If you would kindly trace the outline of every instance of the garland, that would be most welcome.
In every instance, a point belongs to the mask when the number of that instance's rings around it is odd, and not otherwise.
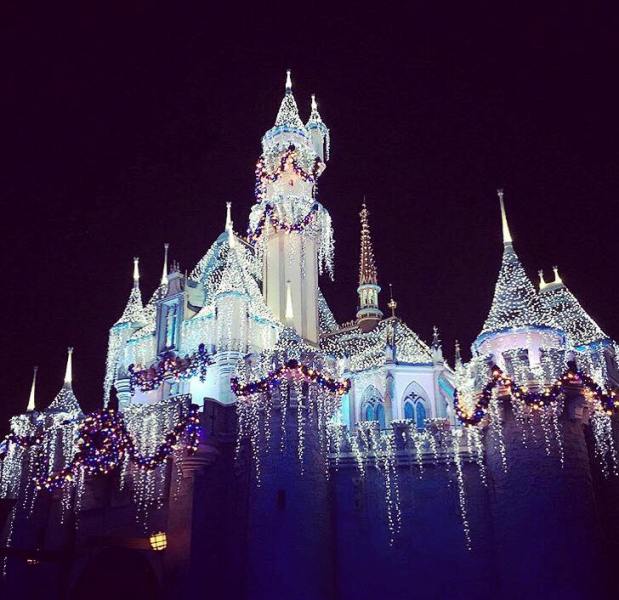
[[[322,162],[319,157],[314,158],[314,163],[310,172],[305,171],[299,164],[295,156],[296,152],[296,148],[292,143],[281,157],[278,166],[273,173],[269,173],[266,167],[264,156],[260,157],[256,165],[255,173],[256,177],[255,190],[255,196],[258,202],[263,199],[265,192],[265,181],[274,182],[278,180],[286,169],[287,164],[291,165],[294,172],[306,182],[315,183],[320,170]]]
[[[307,228],[315,219],[319,209],[318,203],[314,203],[308,213],[297,223],[289,224],[274,215],[274,206],[268,203],[263,213],[258,222],[254,231],[248,230],[248,242],[255,243],[262,235],[267,218],[272,226],[278,231],[284,231],[288,233],[293,232],[300,233],[304,232]]]
[[[197,352],[184,358],[176,357],[173,352],[167,352],[159,363],[147,369],[136,371],[133,364],[129,365],[131,395],[134,395],[136,386],[143,392],[155,390],[167,379],[172,379],[176,381],[186,380],[198,375],[202,383],[206,380],[207,366],[213,363],[207,352],[204,344],[200,344]]]
[[[301,364],[295,359],[291,359],[274,371],[269,372],[267,376],[259,380],[245,384],[240,384],[237,377],[231,378],[231,388],[235,395],[239,397],[246,397],[257,393],[268,392],[279,386],[283,380],[293,379],[300,380],[310,383],[316,383],[326,390],[339,396],[343,395],[349,391],[351,384],[350,379],[340,380],[322,375],[319,371],[305,365]]]
[[[200,431],[198,412],[199,406],[191,404],[189,414],[166,435],[164,441],[152,455],[143,455],[139,453],[125,425],[122,414],[109,407],[89,414],[79,426],[77,444],[79,449],[68,466],[48,476],[34,477],[37,490],[53,491],[59,488],[66,482],[74,481],[81,468],[89,475],[109,474],[118,466],[126,456],[141,468],[147,470],[152,470],[167,460],[178,445],[183,435],[187,437],[185,448],[189,455],[195,453],[198,447]]]
[[[536,410],[549,406],[553,402],[559,401],[565,393],[566,386],[581,385],[591,393],[593,397],[599,401],[602,408],[609,415],[615,411],[619,412],[619,401],[614,390],[606,392],[590,377],[577,369],[575,362],[570,361],[564,374],[551,386],[547,388],[542,392],[526,390],[519,386],[496,365],[492,366],[492,377],[482,390],[480,397],[471,412],[461,405],[458,392],[454,391],[454,406],[456,414],[461,422],[466,425],[478,425],[487,414],[493,391],[496,387],[503,387],[509,389],[509,394],[514,397],[523,401],[528,406]]]

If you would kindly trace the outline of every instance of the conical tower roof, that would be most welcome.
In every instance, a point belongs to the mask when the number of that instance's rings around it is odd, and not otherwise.
[[[76,416],[83,414],[72,388],[72,360],[73,348],[69,348],[68,351],[64,382],[62,387],[52,402],[45,411],[47,413],[61,413]]]
[[[125,308],[120,318],[114,325],[137,323],[146,323],[139,284],[139,258],[134,258],[133,286]]]
[[[543,326],[552,325],[550,316],[539,298],[533,285],[526,273],[513,247],[512,238],[507,222],[503,200],[503,192],[499,189],[499,197],[501,209],[504,250],[500,269],[494,292],[491,308],[480,335],[496,332],[511,328]]]
[[[300,130],[307,133],[304,125],[299,115],[297,103],[292,92],[291,72],[288,69],[286,79],[285,94],[278,111],[274,127],[286,127]]]
[[[540,284],[540,298],[552,315],[557,324],[567,335],[570,345],[575,348],[610,339],[603,331],[594,320],[584,309],[577,299],[564,284],[558,274],[557,268],[555,266],[555,282]]]

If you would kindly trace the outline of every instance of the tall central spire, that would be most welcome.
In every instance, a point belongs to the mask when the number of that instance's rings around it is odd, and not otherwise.
[[[357,313],[357,318],[360,328],[364,331],[371,331],[381,319],[383,315],[379,308],[378,297],[380,290],[378,283],[377,271],[370,231],[369,220],[369,212],[364,200],[359,214],[361,223],[361,240],[358,294],[359,298],[359,307]]]

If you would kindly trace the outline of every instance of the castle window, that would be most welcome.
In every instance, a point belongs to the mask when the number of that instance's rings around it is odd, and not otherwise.
[[[412,402],[408,401],[406,401],[404,405],[404,418],[408,420],[414,420],[415,418],[414,410],[414,406]]]
[[[421,430],[425,428],[425,424],[428,416],[427,413],[428,400],[425,392],[421,386],[413,381],[406,389],[404,396],[403,407],[404,418],[413,421],[417,429]]]
[[[381,429],[386,428],[386,422],[384,406],[380,393],[374,386],[370,386],[364,391],[361,407],[361,418],[366,421],[377,421]]]

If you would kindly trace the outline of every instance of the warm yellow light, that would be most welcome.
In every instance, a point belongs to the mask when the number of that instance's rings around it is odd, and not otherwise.
[[[151,547],[154,551],[164,551],[167,547],[167,536],[165,532],[157,532],[152,534],[151,534],[149,539]]]

